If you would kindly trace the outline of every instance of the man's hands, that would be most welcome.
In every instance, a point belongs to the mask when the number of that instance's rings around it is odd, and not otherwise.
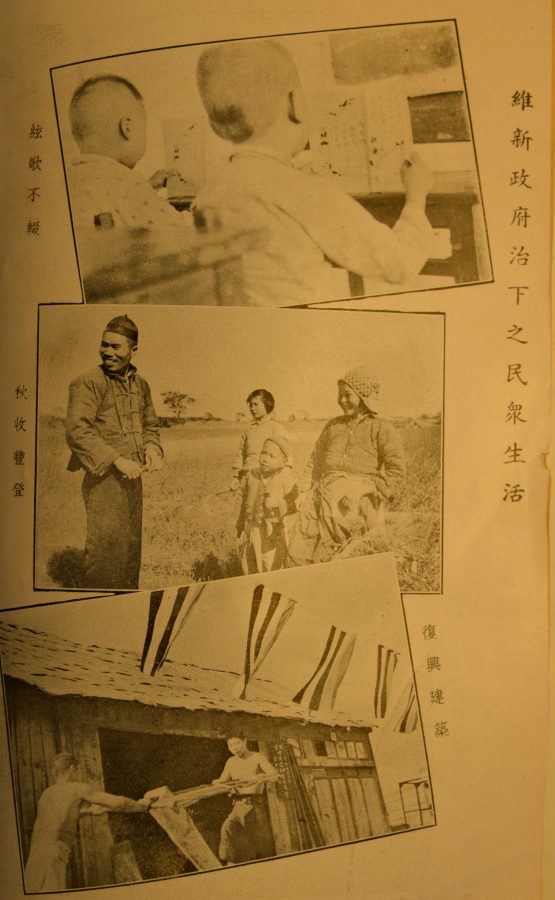
[[[120,456],[114,461],[114,465],[123,476],[128,479],[135,479],[140,477],[143,471],[143,467],[139,463]]]
[[[160,470],[162,466],[162,456],[153,445],[147,445],[145,452],[146,461],[144,466],[137,462],[120,456],[114,461],[114,465],[123,476],[124,478],[133,480],[139,478],[145,472],[153,473]]]
[[[149,444],[145,449],[146,461],[146,471],[150,473],[159,471],[162,467],[162,456],[154,446]]]

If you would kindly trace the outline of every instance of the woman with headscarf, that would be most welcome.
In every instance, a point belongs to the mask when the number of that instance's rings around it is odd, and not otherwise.
[[[385,527],[385,509],[405,476],[406,468],[402,443],[394,426],[378,416],[380,401],[380,384],[374,374],[364,365],[350,371],[338,381],[338,402],[344,414],[329,421],[319,437],[299,485],[300,493],[305,492],[298,521],[290,539],[289,554],[292,564],[329,561],[350,539],[369,533],[379,535]]]

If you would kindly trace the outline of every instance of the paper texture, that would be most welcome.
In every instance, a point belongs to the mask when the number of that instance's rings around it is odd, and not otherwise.
[[[218,840],[227,811],[216,797],[200,801],[220,810],[191,837],[189,817],[149,816],[152,840],[175,829],[149,869],[139,814],[88,815],[69,867],[55,860],[68,889],[95,887],[99,898],[246,897],[525,900],[551,896],[542,858],[554,843],[546,796],[549,664],[548,520],[550,411],[551,13],[550,4],[396,2],[380,10],[354,0],[342,4],[254,3],[99,3],[87,9],[62,1],[8,6],[0,68],[5,124],[2,191],[3,434],[1,571],[4,698],[0,729],[0,767],[5,815],[1,897],[25,897],[23,874],[49,757],[68,748],[79,757],[81,777],[107,792],[135,799],[165,785],[174,793],[208,784],[223,771],[233,726],[268,760],[281,740],[306,777],[312,803],[293,813],[280,794],[286,779],[263,789],[275,845],[268,861],[220,867]],[[328,200],[289,237],[276,242],[272,269],[262,251],[268,211],[215,223],[212,172],[229,157],[229,144],[213,135],[199,98],[195,70],[203,49],[218,42],[278,35],[295,60],[311,111],[310,155],[299,154],[285,185],[332,178]],[[137,579],[129,569],[110,583],[83,568],[88,512],[80,491],[86,467],[69,473],[65,429],[69,383],[99,367],[98,347],[107,321],[125,315],[138,325],[139,400],[109,408],[138,446],[144,496],[128,500],[143,517]],[[144,153],[132,176],[130,215],[155,215],[172,200],[179,225],[132,235],[106,203],[81,230],[70,159],[80,157],[67,114],[72,94],[85,79],[105,73],[122,77],[141,87],[148,121]],[[324,462],[312,510],[319,532],[305,565],[265,572],[287,542],[292,482],[299,486],[314,449],[319,435],[347,411],[336,395],[362,365],[354,393],[383,424],[373,464],[352,456],[349,484],[337,491]],[[353,805],[358,788],[335,786],[337,823],[318,844],[325,788],[306,775],[316,758],[341,751],[357,773],[356,744],[334,728],[370,728],[358,741],[377,771],[383,822],[364,831]],[[360,264],[360,238],[325,230],[329,209],[337,223],[349,194],[390,227],[406,202],[401,163],[415,150],[435,174],[426,212],[405,211],[393,255],[390,230],[373,239],[372,265]],[[268,476],[257,477],[239,530],[240,494],[230,490],[243,435],[252,419],[246,396],[259,387],[275,395],[280,478],[263,494]],[[409,720],[412,677],[418,698],[418,725],[404,746],[376,721],[374,650],[362,650],[370,639],[388,650],[400,642],[407,694],[399,688],[394,707]],[[164,650],[165,625],[154,622],[146,689],[139,665],[152,591],[175,592],[209,582],[192,609],[179,604],[179,627]],[[259,568],[261,584],[299,606],[277,606],[275,639],[248,646],[250,604]],[[177,665],[217,671],[194,708],[190,684],[182,707],[156,693]],[[344,645],[306,713],[331,625],[345,633]],[[182,752],[197,768],[188,782],[185,763],[153,766],[177,734],[205,750]],[[285,187],[270,178],[279,227],[306,194]],[[201,622],[210,600],[239,610],[227,630]],[[139,750],[148,776],[168,775],[164,784],[122,778]],[[102,647],[107,657],[97,687],[71,661],[93,659],[96,672]],[[147,389],[162,423],[159,439],[145,433]],[[125,713],[113,734],[108,723],[117,690],[126,690]],[[292,245],[300,260],[285,289],[283,255]],[[150,716],[146,747],[120,736],[139,727]],[[175,168],[166,188],[147,185],[152,172]],[[394,481],[398,437],[408,473]],[[195,231],[191,209],[202,195],[203,230]],[[52,710],[50,738],[32,710]],[[243,197],[254,191],[254,169],[246,169]],[[196,643],[189,657],[178,658],[188,633]],[[93,197],[114,181],[101,170]],[[121,519],[113,531],[113,560],[122,537]],[[114,449],[94,466],[114,466]],[[286,648],[291,632],[303,652]],[[276,160],[260,140],[257,154]],[[380,410],[371,408],[380,381]],[[290,124],[304,119],[292,105]],[[58,653],[64,671],[51,673]]]

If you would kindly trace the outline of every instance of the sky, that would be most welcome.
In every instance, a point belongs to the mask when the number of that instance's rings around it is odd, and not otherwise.
[[[252,594],[255,586],[260,583],[296,601],[298,606],[260,670],[260,676],[292,690],[307,681],[320,658],[331,623],[357,635],[353,657],[338,696],[337,708],[370,721],[375,680],[377,643],[399,651],[399,676],[404,685],[412,673],[407,637],[393,554],[388,553],[336,562],[332,565],[319,565],[208,583],[169,652],[171,660],[227,671],[242,672]],[[144,642],[150,594],[141,592],[122,596],[79,600],[2,614],[3,621],[62,637],[80,644],[141,652]]]
[[[379,413],[385,417],[432,415],[442,410],[444,316],[434,314],[357,311],[310,310],[201,307],[165,307],[163,317],[156,306],[112,307],[61,304],[41,307],[39,334],[39,413],[65,414],[68,385],[73,378],[100,363],[98,350],[103,329],[113,315],[128,314],[139,328],[139,348],[133,360],[150,385],[158,415],[169,414],[160,397],[163,391],[180,391],[198,400],[188,409],[191,416],[210,412],[217,417],[234,420],[238,411],[247,412],[246,397],[255,388],[267,388],[276,398],[276,417],[285,419],[304,410],[310,418],[323,419],[340,414],[337,404],[337,380],[354,367],[367,365],[381,384],[382,408]]]

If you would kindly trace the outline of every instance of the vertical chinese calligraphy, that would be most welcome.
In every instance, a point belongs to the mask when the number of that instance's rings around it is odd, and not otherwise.
[[[437,653],[437,647],[434,646],[433,651],[428,651],[426,657],[426,671],[429,676],[442,671],[442,667],[440,657]],[[428,691],[428,695],[429,701],[432,706],[444,706],[446,703],[446,696],[444,690],[435,683]],[[436,625],[428,623],[422,627],[422,636],[425,642],[438,640],[438,630]],[[444,737],[450,734],[447,720],[435,721],[434,730],[435,737]]]
[[[27,433],[27,417],[18,410],[18,414],[14,417],[13,424],[14,431],[18,436],[18,441],[19,445],[13,451],[13,462],[15,466],[24,467],[26,451],[20,444],[25,442],[25,436]],[[25,492],[24,468],[17,472],[18,474],[12,485],[12,495],[17,498],[23,497]],[[29,400],[28,390],[25,385],[21,384],[15,387],[14,392],[15,401],[19,405],[22,401],[24,402]]]
[[[40,190],[39,177],[38,173],[42,172],[42,160],[39,154],[33,150],[30,154],[27,161],[27,168],[35,175],[36,181],[27,187],[26,201],[30,203],[39,205],[40,197]],[[28,236],[38,236],[40,232],[40,219],[35,217],[37,212],[33,212],[28,219],[26,227],[26,232]],[[32,123],[29,128],[28,137],[29,141],[34,141],[42,140],[43,136],[43,125],[36,123]]]
[[[528,343],[523,307],[529,288],[528,284],[514,283],[506,285],[512,300],[519,309],[518,321],[507,326],[505,336],[512,348],[510,358],[506,365],[505,376],[506,384],[510,386],[504,414],[505,427],[510,433],[507,445],[502,452],[504,465],[515,466],[525,465],[527,461],[523,444],[527,421],[524,399],[529,383],[527,372],[527,349]],[[528,273],[533,266],[533,260],[521,235],[529,229],[533,220],[533,211],[528,202],[528,191],[533,190],[533,171],[521,160],[530,154],[533,161],[533,134],[526,126],[526,121],[515,123],[510,139],[515,162],[509,174],[508,183],[512,193],[512,206],[508,220],[512,235],[511,245],[508,256],[508,265],[515,270]],[[526,497],[525,479],[515,480],[511,474],[505,478],[501,501],[509,506],[521,503]],[[511,107],[517,116],[529,115],[529,111],[535,109],[533,95],[527,88],[513,91],[510,99]],[[516,429],[519,433],[516,440]]]

